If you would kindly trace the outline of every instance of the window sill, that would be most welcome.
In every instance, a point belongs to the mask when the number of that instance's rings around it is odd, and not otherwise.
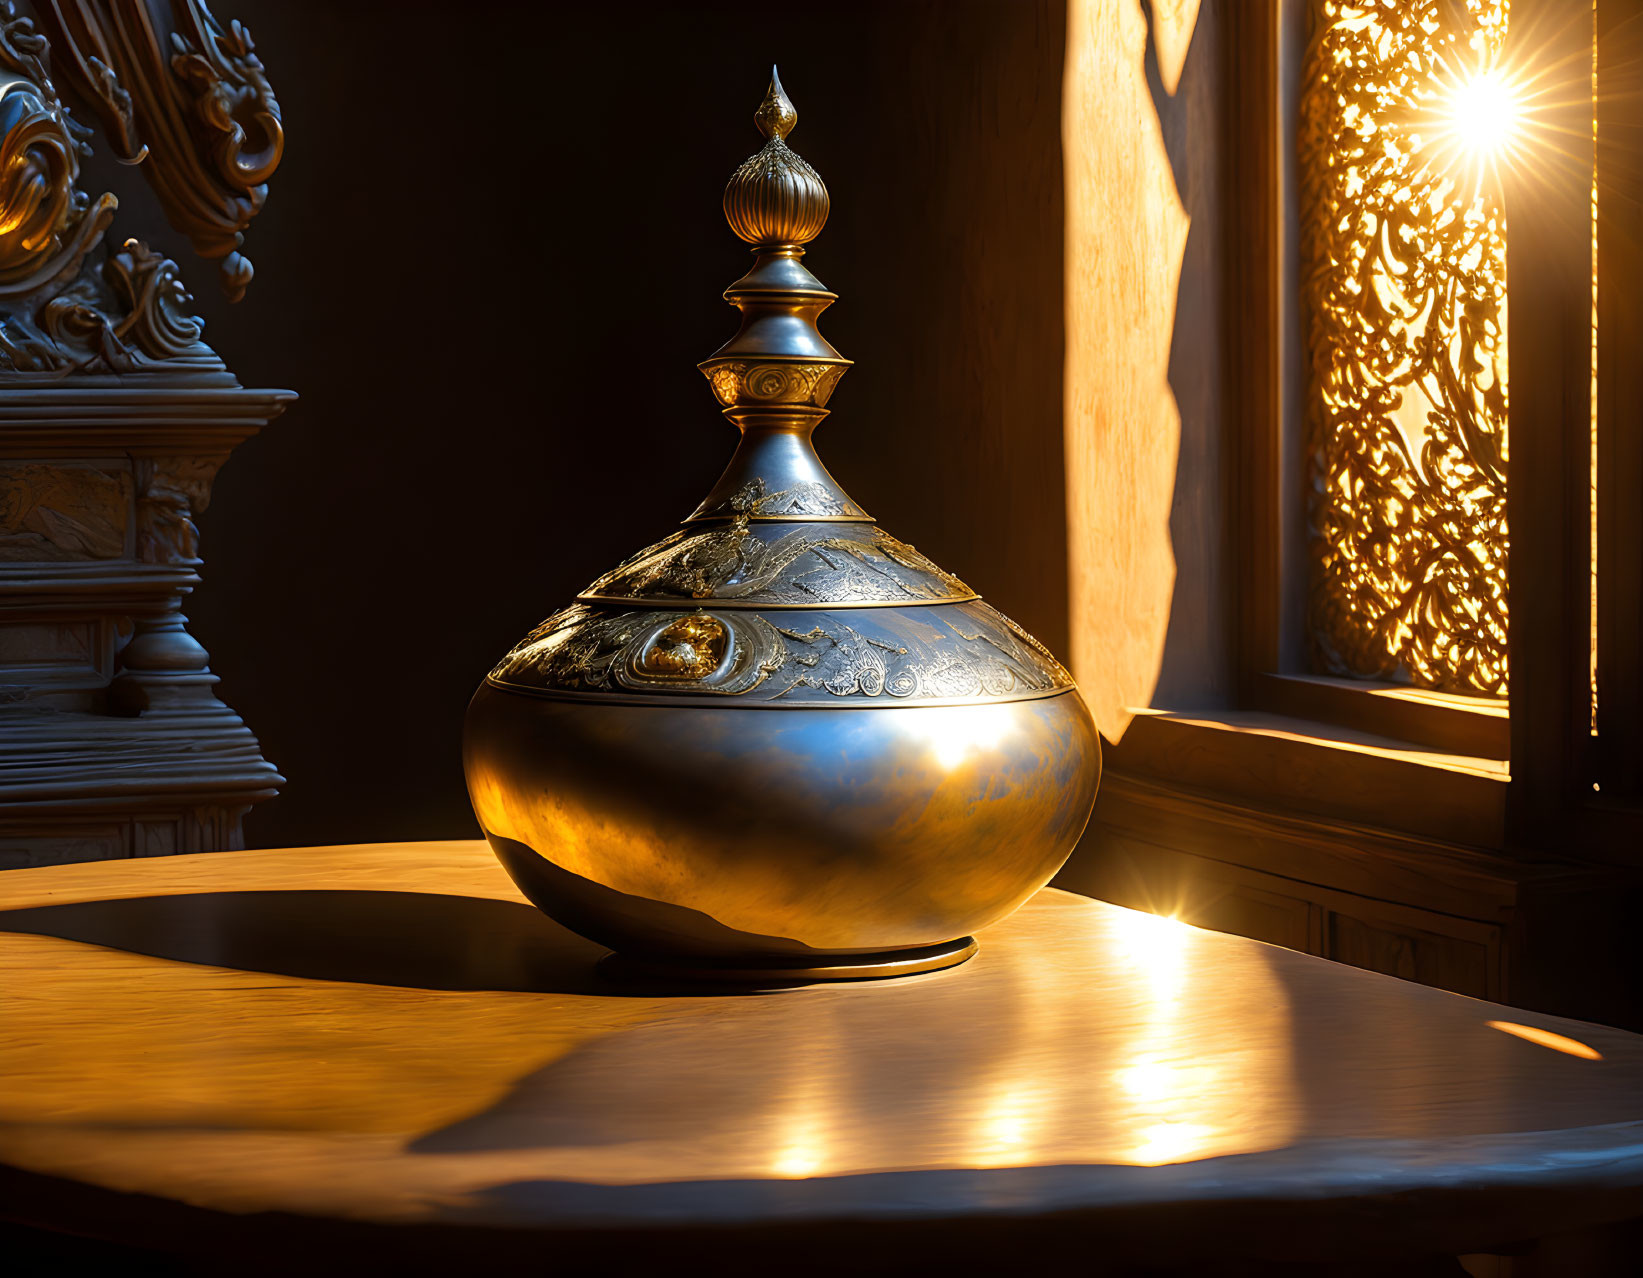
[[[1227,797],[1241,804],[1397,832],[1458,845],[1490,849],[1504,848],[1509,770],[1505,759],[1435,750],[1361,731],[1263,712],[1200,712],[1139,709],[1121,743],[1109,750],[1109,767],[1121,773]]]
[[[1255,677],[1251,705],[1276,714],[1310,721],[1319,720],[1440,752],[1494,759],[1507,759],[1510,749],[1510,712],[1506,699],[1459,696],[1403,685],[1310,675],[1273,673]]]

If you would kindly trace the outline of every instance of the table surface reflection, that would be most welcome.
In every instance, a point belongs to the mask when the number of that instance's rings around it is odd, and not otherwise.
[[[0,876],[0,1154],[15,1218],[79,1229],[119,1194],[135,1220],[175,1207],[189,1222],[316,1221],[559,1234],[749,1226],[781,1230],[941,1221],[953,1246],[965,1222],[1049,1222],[1114,1247],[1176,1260],[1238,1244],[1301,1257],[1375,1249],[1466,1251],[1643,1212],[1643,1038],[1618,1030],[1507,1009],[1050,890],[981,938],[980,955],[958,969],[903,980],[734,995],[616,986],[594,968],[604,951],[558,928],[522,901],[481,842],[449,842],[244,852],[13,871]],[[1184,1211],[1214,1222],[1214,1239],[1178,1227]]]

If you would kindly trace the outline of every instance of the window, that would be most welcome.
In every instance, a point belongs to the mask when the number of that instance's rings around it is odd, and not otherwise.
[[[1627,0],[1294,0],[1238,8],[1230,35],[1229,200],[1231,422],[1239,457],[1234,528],[1240,705],[1336,725],[1510,768],[1506,841],[1564,851],[1588,835],[1589,852],[1635,862],[1643,759],[1643,376],[1643,105],[1643,5]]]
[[[1643,864],[1643,207],[1643,0],[1253,0],[1201,10],[1192,48],[1216,50],[1216,164],[1224,397],[1214,451],[1199,448],[1176,474],[1170,526],[1195,553],[1193,516],[1225,531],[1199,573],[1225,622],[1171,628],[1164,656],[1214,649],[1216,677],[1155,695],[1112,749],[1089,845],[1066,881],[1096,895],[1490,997],[1553,1001],[1574,1014],[1643,1015],[1643,993],[1599,989],[1636,957],[1592,920],[1627,910]],[[1191,122],[1154,93],[1163,135],[1188,161],[1175,169],[1193,190]],[[1178,320],[1172,358],[1195,345]]]
[[[1308,484],[1308,641],[1314,666],[1330,674],[1393,680],[1459,694],[1504,695],[1508,681],[1506,251],[1499,162],[1517,107],[1500,65],[1507,24],[1506,0],[1365,0],[1316,2],[1302,72],[1298,163],[1301,306],[1306,358],[1305,429]]]

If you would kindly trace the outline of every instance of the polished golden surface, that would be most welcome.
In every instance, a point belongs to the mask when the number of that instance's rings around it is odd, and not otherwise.
[[[77,1193],[98,1186],[219,1213],[287,1212],[286,1235],[309,1219],[439,1224],[568,1236],[596,1228],[937,1220],[957,1238],[990,1222],[1035,1233],[1040,1219],[1074,1211],[1092,1248],[1120,1235],[1138,1212],[1152,1252],[1224,1257],[1244,1245],[1293,1246],[1306,1220],[1346,1257],[1440,1223],[1458,1250],[1643,1210],[1643,1038],[1621,1031],[1500,1007],[1050,890],[983,936],[980,954],[961,968],[858,988],[827,986],[731,997],[605,980],[599,950],[527,907],[480,842],[233,852],[0,874],[0,1168],[63,1181],[33,1194],[38,1222],[100,1228]],[[1170,1203],[1178,1226],[1158,1238],[1143,1209]]]
[[[968,936],[1018,907],[1057,871],[1088,816],[1095,780],[1078,769],[1094,746],[1088,722],[1066,695],[995,704],[777,711],[701,706],[675,712],[644,705],[597,705],[509,693],[487,684],[470,707],[468,774],[473,801],[499,858],[527,896],[564,925],[634,957],[746,968],[761,976],[775,965],[840,976],[869,963],[896,972],[908,957]]]
[[[1497,0],[1313,0],[1313,30],[1304,73],[1300,133],[1302,277],[1311,383],[1307,400],[1314,565],[1309,608],[1313,645],[1323,668],[1356,676],[1399,677],[1448,692],[1504,695],[1508,689],[1506,229],[1493,165],[1506,110],[1498,59],[1505,41],[1509,5]]]
[[[786,142],[798,116],[775,74],[755,119],[767,143],[730,177],[723,208],[733,231],[753,246],[754,265],[724,293],[742,317],[737,333],[699,367],[741,441],[719,481],[676,533],[630,557],[526,636],[496,665],[469,705],[463,759],[475,813],[503,864],[532,901],[560,922],[642,964],[756,982],[847,979],[919,973],[969,958],[972,932],[999,919],[1043,886],[1065,860],[1088,820],[1100,771],[1099,741],[1069,673],[1040,643],[929,558],[876,526],[819,461],[811,438],[848,363],[819,333],[816,319],[836,299],[801,262],[830,212],[826,186]]]

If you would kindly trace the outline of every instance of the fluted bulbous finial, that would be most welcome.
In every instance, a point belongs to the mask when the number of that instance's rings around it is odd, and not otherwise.
[[[783,90],[776,70],[773,66],[770,86],[753,119],[768,140],[763,148],[737,168],[726,187],[723,206],[729,224],[738,237],[754,246],[801,245],[815,238],[824,227],[829,211],[829,197],[825,186],[815,169],[789,148],[784,140],[797,122],[797,112]]]

